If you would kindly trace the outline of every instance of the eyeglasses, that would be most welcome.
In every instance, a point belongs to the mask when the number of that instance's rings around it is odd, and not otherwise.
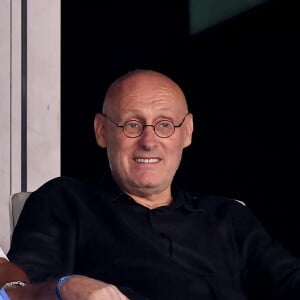
[[[153,128],[153,130],[158,137],[163,138],[167,138],[173,135],[175,131],[175,129],[181,127],[189,113],[187,112],[180,124],[176,125],[174,125],[172,121],[166,120],[161,120],[157,122],[157,123],[153,125],[143,124],[139,121],[135,120],[130,120],[125,122],[124,125],[120,125],[114,121],[108,116],[105,114],[102,115],[105,117],[109,120],[115,125],[120,128],[122,128],[123,132],[127,137],[131,138],[135,138],[141,136],[145,128],[145,127],[149,126]]]

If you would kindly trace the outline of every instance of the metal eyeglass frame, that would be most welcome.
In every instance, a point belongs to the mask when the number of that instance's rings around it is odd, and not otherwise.
[[[122,125],[119,124],[113,120],[107,115],[103,113],[102,114],[103,116],[109,120],[115,125],[119,128],[122,128],[122,130],[125,136],[126,136],[129,138],[136,138],[140,136],[141,136],[144,131],[145,127],[149,126],[152,127],[154,132],[158,137],[163,138],[167,138],[173,135],[175,131],[176,128],[180,128],[183,124],[189,112],[187,112],[182,120],[179,125],[175,125],[169,120],[161,120],[154,124],[155,125],[147,124],[143,124],[139,121],[134,120],[136,121],[134,122],[141,124],[141,128],[142,128],[141,132],[137,135],[133,136],[128,135],[124,129],[129,121],[127,121]],[[163,122],[167,122],[173,125],[173,130],[169,135],[165,136],[161,136],[157,133],[156,128],[157,125],[163,123]]]

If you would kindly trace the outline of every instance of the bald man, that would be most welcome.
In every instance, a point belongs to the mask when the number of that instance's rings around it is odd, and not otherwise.
[[[259,222],[245,206],[234,200],[216,196],[194,196],[172,183],[181,161],[183,150],[192,143],[193,117],[189,110],[183,91],[171,78],[152,70],[134,70],[117,79],[108,89],[104,100],[102,112],[95,115],[94,127],[97,144],[107,152],[110,170],[100,178],[85,180],[62,177],[51,180],[32,193],[26,203],[14,232],[9,257],[25,269],[33,283],[40,287],[39,299],[62,299],[66,300],[135,299],[174,300],[178,299],[221,300],[228,299],[241,300],[250,298],[289,299],[300,298],[300,262],[272,239]],[[28,296],[23,293],[22,300],[31,299],[27,288]],[[191,176],[195,176],[202,170],[196,170]]]

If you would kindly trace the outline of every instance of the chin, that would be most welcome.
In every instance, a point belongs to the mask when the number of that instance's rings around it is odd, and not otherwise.
[[[157,176],[140,176],[134,180],[135,185],[138,186],[148,188],[152,188],[157,186],[161,184],[162,180],[159,180]]]
[[[157,187],[158,185],[158,183],[151,182],[147,181],[148,182],[141,181],[137,181],[139,182],[135,182],[134,186],[138,189],[152,189]]]

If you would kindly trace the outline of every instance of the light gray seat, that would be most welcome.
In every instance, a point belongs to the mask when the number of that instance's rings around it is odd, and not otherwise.
[[[18,192],[20,193],[16,193],[10,196],[10,221],[11,235],[13,231],[15,226],[16,225],[21,212],[25,203],[27,199],[30,194],[30,192]]]

